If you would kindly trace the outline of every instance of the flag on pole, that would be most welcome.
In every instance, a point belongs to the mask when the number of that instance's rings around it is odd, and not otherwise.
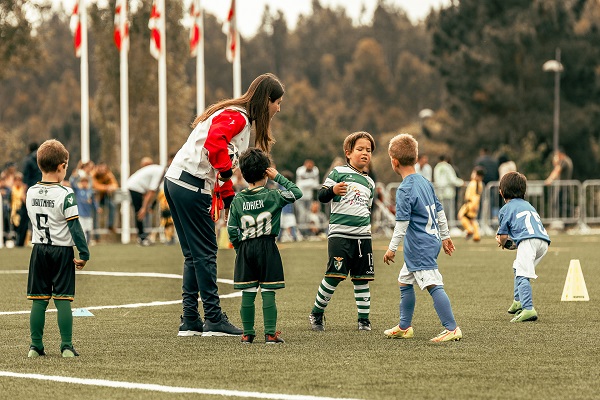
[[[114,41],[120,52],[123,45],[127,52],[129,48],[129,23],[127,20],[127,0],[116,0],[115,16],[114,21]]]
[[[198,46],[201,40],[202,40],[201,35],[202,13],[200,5],[200,0],[192,0],[189,10],[189,16],[192,22],[190,28],[189,36],[190,52],[191,57],[196,57],[198,50]]]
[[[74,37],[74,46],[76,58],[81,56],[81,47],[82,39],[81,24],[79,16],[79,2],[80,1],[76,0],[72,10],[70,21],[70,29]]]
[[[227,43],[226,54],[227,60],[231,63],[233,63],[235,56],[236,52],[238,51],[237,36],[236,16],[235,11],[235,0],[231,0],[231,5],[227,19],[223,27],[223,32],[227,34]]]
[[[164,37],[164,30],[162,26],[161,19],[161,15],[163,11],[160,9],[160,5],[157,0],[153,0],[152,9],[148,26],[151,31],[150,46],[150,52],[154,58],[159,59],[163,47],[162,45],[162,41]]]

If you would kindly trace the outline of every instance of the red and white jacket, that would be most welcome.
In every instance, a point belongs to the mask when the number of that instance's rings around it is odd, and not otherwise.
[[[217,111],[206,120],[198,124],[191,133],[186,142],[177,153],[167,171],[165,176],[171,181],[190,190],[200,189],[202,193],[210,194],[214,186],[216,178],[218,172],[226,172],[231,170],[231,160],[228,154],[228,143],[233,143],[240,153],[249,147],[251,124],[247,117],[243,108],[235,107],[230,107],[225,109]],[[231,180],[223,183],[221,187],[221,194],[224,199],[235,196]],[[185,182],[186,178],[181,176],[186,173],[204,180],[204,187],[198,187]]]

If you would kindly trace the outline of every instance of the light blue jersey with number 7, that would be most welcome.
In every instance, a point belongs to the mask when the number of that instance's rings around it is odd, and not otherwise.
[[[409,221],[403,247],[404,260],[409,271],[438,269],[437,260],[441,247],[441,241],[437,217],[437,213],[443,209],[441,204],[435,194],[433,185],[420,174],[410,174],[403,180],[396,193],[396,221]]]
[[[550,244],[550,238],[543,225],[540,216],[532,205],[524,199],[516,198],[509,201],[502,207],[499,213],[499,222],[498,235],[508,235],[514,241],[517,247],[522,240],[535,238],[543,240]]]

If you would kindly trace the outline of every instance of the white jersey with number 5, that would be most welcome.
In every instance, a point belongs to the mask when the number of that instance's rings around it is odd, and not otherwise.
[[[49,183],[39,182],[28,189],[26,199],[26,205],[28,213],[32,226],[32,244],[47,244],[57,246],[74,246],[75,244],[67,224],[69,220],[78,218],[78,209],[74,193],[71,188],[63,186],[58,183]]]

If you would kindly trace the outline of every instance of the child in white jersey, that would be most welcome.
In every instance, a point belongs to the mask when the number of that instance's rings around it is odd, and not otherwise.
[[[318,194],[319,200],[323,203],[332,202],[328,234],[328,252],[329,258],[325,275],[319,287],[309,319],[312,331],[324,331],[324,312],[338,284],[350,274],[354,287],[354,291],[358,314],[358,330],[371,331],[371,323],[369,319],[370,309],[370,296],[369,281],[374,280],[374,268],[371,235],[371,211],[375,190],[375,183],[367,174],[372,152],[375,148],[374,138],[368,132],[355,132],[346,137],[343,146],[347,164],[336,167],[330,172]]]
[[[84,232],[79,221],[78,209],[75,195],[72,189],[61,185],[65,177],[68,164],[69,154],[65,147],[57,140],[47,140],[37,150],[37,162],[42,174],[42,180],[28,189],[26,199],[26,207],[33,227],[32,238],[33,247],[30,259],[27,292],[28,299],[33,300],[30,318],[31,343],[28,357],[32,358],[46,355],[42,339],[45,322],[45,311],[52,297],[57,310],[57,317],[61,339],[60,351],[63,357],[73,357],[79,355],[72,346],[73,319],[70,305],[75,293],[75,269],[82,269],[89,259],[89,252]],[[79,258],[75,258],[73,248],[74,244],[78,248]]]

